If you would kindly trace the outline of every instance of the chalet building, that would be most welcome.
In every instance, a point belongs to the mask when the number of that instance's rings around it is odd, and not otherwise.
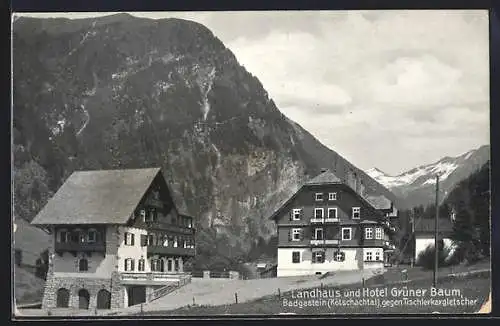
[[[414,232],[414,260],[417,265],[420,264],[419,259],[420,255],[429,247],[434,248],[435,244],[435,219],[420,219],[415,223]],[[438,226],[438,241],[442,241],[444,247],[450,248],[452,244],[451,236],[453,232],[453,216],[451,219],[445,218],[440,218]]]
[[[397,217],[397,211],[392,203],[383,196],[369,197],[364,194],[364,187],[360,179],[349,174],[347,180],[342,180],[329,170],[323,172],[306,183],[271,216],[277,224],[278,234],[278,258],[277,277],[288,276],[320,274],[332,271],[345,270],[355,270],[375,268],[383,268],[391,253],[395,249],[392,239],[396,231],[391,220]]]
[[[68,307],[86,309],[99,309],[120,308],[144,302],[165,293],[164,289],[174,284],[184,284],[191,279],[183,270],[183,262],[195,256],[193,218],[178,210],[178,201],[170,189],[159,168],[74,172],[33,220],[32,224],[51,230],[51,243],[49,247],[49,264],[42,308]]]

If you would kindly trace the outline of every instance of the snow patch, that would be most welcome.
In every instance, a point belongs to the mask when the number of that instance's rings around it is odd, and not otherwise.
[[[90,116],[84,105],[81,105],[80,107],[83,111],[86,117],[85,121],[81,128],[76,132],[76,136],[80,135],[83,130],[85,129],[88,124],[90,120]]]
[[[202,104],[201,108],[203,115],[203,120],[206,121],[208,115],[210,110],[210,104],[208,100],[208,95],[211,90],[213,85],[213,81],[215,77],[216,71],[215,67],[209,68],[209,70],[203,70],[198,68],[200,67],[196,66],[193,68],[200,73],[198,73],[197,82],[199,87],[202,94]]]

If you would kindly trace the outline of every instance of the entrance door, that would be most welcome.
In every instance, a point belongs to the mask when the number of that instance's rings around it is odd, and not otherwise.
[[[56,304],[58,308],[67,308],[69,305],[69,290],[68,290],[64,288],[60,288],[57,292]]]
[[[99,291],[97,297],[97,309],[110,309],[111,303],[111,293],[108,291],[104,289],[103,289]]]
[[[88,291],[84,289],[82,289],[78,292],[79,302],[79,309],[88,309],[89,307],[89,302],[90,296]]]
[[[128,305],[130,306],[135,305],[146,302],[146,287],[144,286],[131,286],[127,288],[128,298]]]

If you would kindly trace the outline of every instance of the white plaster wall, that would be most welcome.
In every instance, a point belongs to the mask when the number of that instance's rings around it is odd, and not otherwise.
[[[385,267],[384,266],[384,262],[383,261],[384,257],[384,253],[383,248],[363,248],[363,260],[365,260],[366,255],[367,251],[372,253],[372,261],[364,261],[363,266],[364,269],[381,268]],[[380,253],[379,254],[380,260],[378,261],[375,260],[376,252]]]
[[[134,265],[134,272],[138,272],[138,262],[141,257],[146,260],[145,268],[145,272],[150,272],[147,256],[147,246],[141,247],[141,235],[147,235],[147,230],[138,228],[119,226],[118,228],[119,232],[118,239],[117,257],[118,269],[119,272],[129,272],[125,270],[125,259],[131,258],[135,260]],[[126,232],[134,234],[134,246],[125,245],[125,234]]]
[[[415,240],[415,256],[414,258],[416,262],[421,252],[425,251],[428,246],[432,247],[433,249],[434,245],[434,236],[430,235],[416,235]],[[451,248],[451,247],[453,243],[451,239],[447,238],[443,238],[444,247],[447,248]]]
[[[76,258],[72,253],[64,252],[60,257],[58,254],[54,254],[52,260],[53,260],[54,276],[69,277],[67,276],[80,277],[111,278],[111,274],[116,268],[116,241],[112,241],[115,236],[115,227],[109,225],[106,229],[106,253],[93,253],[89,256],[81,252],[77,252]],[[86,258],[88,262],[88,271],[83,272],[79,272],[79,260],[82,258]],[[53,241],[55,241],[55,237],[54,235]]]
[[[329,271],[344,270],[358,270],[360,262],[357,260],[362,258],[361,253],[363,249],[361,248],[340,248],[345,254],[345,259],[343,262],[333,261],[333,253],[338,250],[334,248],[327,248],[326,250],[325,263],[312,263],[312,251],[308,248],[278,248],[278,258],[277,277],[290,276],[313,275],[317,272],[321,272],[324,273]],[[299,251],[301,256],[300,263],[292,263],[292,252]]]

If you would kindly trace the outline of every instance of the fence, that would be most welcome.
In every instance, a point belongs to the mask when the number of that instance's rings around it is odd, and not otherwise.
[[[220,279],[240,279],[240,275],[239,272],[235,271],[217,271],[201,270],[191,271],[191,275],[193,278]]]

